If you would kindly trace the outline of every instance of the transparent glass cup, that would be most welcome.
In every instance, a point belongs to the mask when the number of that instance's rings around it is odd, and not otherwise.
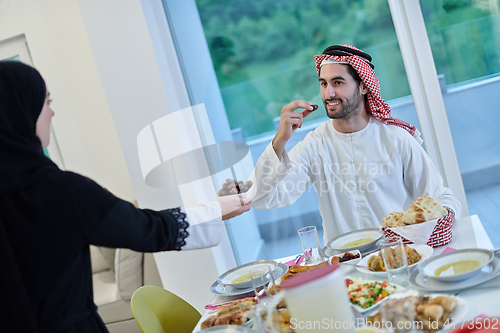
[[[272,273],[273,267],[270,265],[264,264],[254,267],[250,272],[250,276],[255,294],[257,297],[257,302],[264,297],[270,296],[276,289],[276,284]]]
[[[269,305],[271,302],[272,296],[276,294],[276,284],[272,273],[273,266],[264,264],[255,267],[250,272],[250,276],[255,295],[256,303],[252,309],[252,316],[254,320],[253,328],[261,332],[266,332],[269,330],[266,324],[266,318]]]
[[[386,238],[384,237],[378,242],[388,277],[388,281],[391,283],[400,285],[405,287],[409,287],[409,268],[404,246],[401,237]]]
[[[302,247],[304,256],[304,260],[307,265],[312,265],[317,264],[325,260],[321,253],[321,247],[318,235],[317,228],[314,226],[309,226],[299,229],[298,232],[299,237]]]

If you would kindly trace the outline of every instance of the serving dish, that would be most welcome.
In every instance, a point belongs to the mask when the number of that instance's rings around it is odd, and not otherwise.
[[[211,285],[210,289],[214,294],[218,294],[224,296],[233,296],[249,294],[253,294],[253,288],[252,286],[244,288],[236,288],[230,285],[220,284],[217,280]],[[275,280],[279,279],[282,276],[288,271],[289,267],[282,263],[278,263],[276,268],[273,272],[273,276]]]
[[[410,284],[419,289],[440,292],[450,292],[470,288],[490,280],[500,275],[500,258],[497,254],[489,264],[484,267],[475,275],[468,279],[450,282],[440,281],[422,274],[419,270],[416,270],[411,273],[409,280]]]
[[[352,251],[348,251],[341,253],[333,255],[330,257],[328,257],[328,262],[331,263],[333,258],[336,257],[340,258],[344,256],[347,252],[351,253],[353,255],[358,255],[359,253],[359,258],[357,258],[349,260],[342,262],[338,262],[341,266],[344,272],[346,273],[351,271],[355,269],[357,264],[362,258],[361,252],[358,250],[354,250]],[[344,265],[342,264],[347,263]]]
[[[421,265],[419,267],[420,273],[428,277],[430,277],[438,281],[451,282],[463,280],[467,279],[477,274],[494,259],[494,255],[493,251],[482,249],[462,249],[460,250],[451,251],[431,258]],[[463,263],[467,261],[470,262],[474,268],[462,273],[458,274],[452,272],[445,274],[452,269],[451,268],[443,271],[439,276],[437,273],[452,264],[459,262]]]
[[[382,236],[378,228],[370,228],[364,229],[356,230],[340,235],[332,239],[327,243],[326,247],[334,251],[341,252],[348,252],[356,249],[363,252],[375,247],[377,242]],[[357,241],[366,238],[370,238],[374,240],[364,244],[350,247],[346,248],[341,248],[349,243]]]
[[[423,245],[407,244],[407,246],[414,249],[421,255],[421,259],[417,262],[409,266],[410,270],[414,269],[416,267],[425,261],[431,256],[433,252],[433,248],[427,245]],[[387,277],[387,271],[372,271],[367,268],[368,264],[368,261],[372,256],[379,255],[379,250],[365,257],[358,263],[357,270],[362,273],[368,274],[379,277]]]
[[[351,301],[351,306],[361,314],[370,311],[374,309],[384,302],[387,298],[397,293],[402,292],[406,289],[406,288],[400,285],[394,284],[390,284],[388,283],[389,286],[394,287],[395,290],[390,290],[393,292],[376,303],[370,306],[365,308],[357,304],[353,304]],[[346,280],[350,279],[352,280],[354,285],[365,284],[370,284],[378,282],[379,283],[388,282],[385,280],[380,281],[374,280],[366,280],[359,278],[346,277]],[[349,286],[347,286],[348,291],[349,293]]]
[[[386,298],[389,299],[401,299],[412,296],[416,297],[420,296],[434,298],[440,296],[453,297],[457,302],[455,309],[452,311],[448,317],[449,319],[445,328],[448,327],[452,327],[457,324],[460,320],[464,318],[467,313],[468,309],[468,305],[466,301],[462,298],[458,296],[454,296],[449,294],[439,293],[434,293],[430,294],[420,295],[418,291],[410,289],[400,293],[396,293]]]
[[[249,275],[250,271],[258,266],[267,265],[271,266],[271,270],[274,271],[278,266],[278,262],[271,260],[260,260],[241,265],[231,269],[220,275],[217,281],[221,284],[235,288],[245,288],[252,287],[252,282]],[[233,282],[239,278],[243,278],[246,280],[239,282]]]

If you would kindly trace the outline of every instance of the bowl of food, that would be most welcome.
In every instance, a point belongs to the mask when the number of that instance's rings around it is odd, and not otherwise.
[[[355,269],[358,262],[361,260],[362,256],[360,251],[358,250],[354,250],[352,251],[334,255],[328,258],[329,263],[338,263],[345,267],[344,268],[345,271],[349,271]],[[347,265],[342,265],[344,263]]]
[[[386,277],[387,275],[381,252],[377,251],[366,256],[362,258],[357,268],[359,272],[366,274],[382,277]],[[427,245],[404,244],[405,253],[410,271],[414,269],[420,264],[429,258],[430,258],[433,252],[433,248]]]
[[[449,252],[430,258],[419,266],[419,272],[424,275],[440,281],[450,282],[464,280],[473,276],[479,272],[480,270],[491,262],[494,256],[494,252],[489,250],[481,249],[463,249]]]
[[[382,237],[382,234],[380,233],[378,228],[371,228],[367,229],[356,230],[338,236],[332,239],[327,243],[327,247],[334,251],[342,252],[349,252],[354,250],[358,250],[361,252],[368,250],[376,246],[377,241]]]
[[[261,265],[269,265],[273,273],[273,277],[277,279],[277,272],[278,264],[276,261],[268,260],[260,260],[241,265],[239,266],[227,271],[220,276],[217,281],[221,284],[230,286],[234,288],[244,288],[251,287],[252,283],[250,275],[250,271],[255,268]]]

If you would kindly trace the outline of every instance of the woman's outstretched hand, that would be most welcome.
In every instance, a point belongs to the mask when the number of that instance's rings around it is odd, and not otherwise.
[[[245,198],[241,196],[228,196],[216,198],[221,207],[222,215],[222,220],[227,220],[240,215],[245,212],[249,211],[251,207],[252,202],[251,198]]]

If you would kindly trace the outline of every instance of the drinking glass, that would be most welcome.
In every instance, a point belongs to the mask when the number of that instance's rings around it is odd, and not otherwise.
[[[377,243],[381,249],[382,256],[388,277],[389,283],[397,284],[405,287],[409,287],[409,269],[406,255],[403,242],[401,237],[383,238]]]
[[[321,247],[316,227],[314,226],[308,226],[298,230],[299,237],[302,247],[304,256],[304,260],[306,265],[310,265],[317,264],[324,261],[324,259],[321,253]]]
[[[273,269],[272,265],[263,264],[255,267],[250,271],[250,276],[252,284],[255,294],[257,298],[257,302],[264,297],[270,296],[270,290],[273,295],[276,289],[276,284],[273,275]]]
[[[257,266],[250,271],[250,276],[255,294],[256,303],[252,309],[253,314],[252,315],[254,321],[253,328],[261,332],[267,332],[269,329],[266,324],[266,318],[269,305],[272,301],[272,296],[276,294],[276,284],[272,273],[273,267],[270,265],[264,264]]]

